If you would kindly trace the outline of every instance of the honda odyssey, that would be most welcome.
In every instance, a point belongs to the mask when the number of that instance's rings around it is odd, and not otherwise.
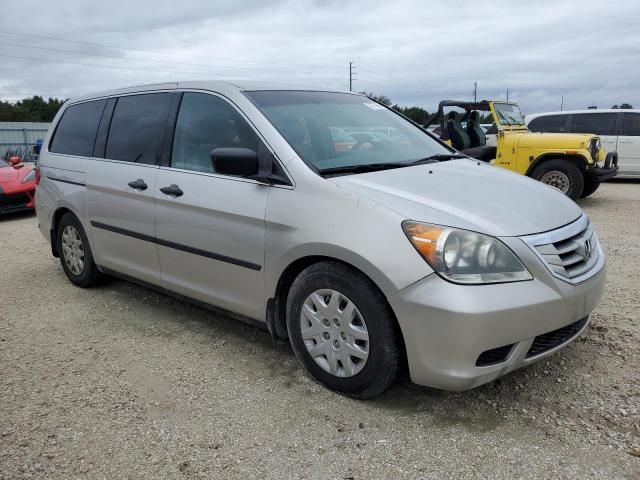
[[[94,286],[101,275],[115,275],[209,307],[220,308],[267,329],[274,338],[288,340],[301,364],[318,382],[345,395],[367,399],[387,389],[404,367],[415,383],[454,391],[477,386],[560,350],[583,332],[603,292],[606,260],[591,223],[579,207],[558,190],[518,174],[465,157],[396,112],[361,95],[347,92],[263,88],[214,82],[187,82],[145,86],[101,93],[68,101],[57,115],[42,148],[37,179],[36,204],[39,227],[70,281],[80,287]]]

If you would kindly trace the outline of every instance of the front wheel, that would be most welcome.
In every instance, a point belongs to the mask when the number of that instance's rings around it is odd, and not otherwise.
[[[584,180],[584,187],[580,198],[585,198],[593,194],[599,187],[601,182],[592,176],[587,176]]]
[[[370,280],[358,271],[337,262],[321,262],[306,268],[295,280],[287,298],[287,328],[291,344],[297,358],[315,380],[323,385],[342,394],[362,399],[370,398],[381,393],[391,385],[397,376],[401,363],[401,336],[395,319],[384,297]]]
[[[569,197],[574,200],[580,198],[584,188],[584,179],[582,171],[573,163],[568,160],[556,159],[547,161],[536,167],[531,174],[531,177],[557,189]]]

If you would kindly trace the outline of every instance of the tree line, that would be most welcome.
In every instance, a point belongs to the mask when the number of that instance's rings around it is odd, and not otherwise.
[[[54,98],[50,98],[46,100],[41,96],[33,96],[33,97],[20,100],[16,102],[0,101],[0,121],[29,122],[51,122],[59,109],[63,104],[65,100]]]
[[[66,100],[55,98],[49,98],[46,100],[41,96],[33,96],[33,97],[20,100],[14,103],[6,101],[0,101],[0,121],[18,121],[41,122],[51,122],[59,109]],[[429,115],[429,111],[417,106],[403,107],[396,104],[392,105],[390,98],[385,95],[377,95],[372,92],[360,92],[372,99],[390,107],[417,123],[423,126]],[[611,108],[618,109],[633,109],[632,105],[628,103],[622,103],[619,105],[615,105]],[[490,115],[487,115],[481,119],[481,123],[491,123]]]

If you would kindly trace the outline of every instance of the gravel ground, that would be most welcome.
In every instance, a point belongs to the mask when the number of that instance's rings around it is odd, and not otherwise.
[[[402,383],[374,401],[360,402],[335,395],[314,383],[301,370],[288,346],[273,343],[266,332],[116,279],[94,290],[73,288],[37,230],[34,215],[19,215],[0,220],[0,478],[326,478],[349,479],[392,478],[429,479],[458,478],[640,478],[640,238],[640,183],[605,184],[592,198],[581,202],[593,221],[610,260],[607,290],[589,331],[571,346],[551,358],[468,392],[449,393]]]

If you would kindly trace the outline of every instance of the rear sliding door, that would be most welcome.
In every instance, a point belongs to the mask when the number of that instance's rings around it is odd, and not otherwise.
[[[104,149],[99,158],[91,162],[87,170],[87,204],[94,247],[93,253],[97,264],[144,281],[156,284],[160,284],[160,267],[155,239],[154,210],[154,193],[162,149],[162,143],[171,100],[171,93],[146,93],[119,97],[111,100],[108,107],[113,109],[112,118],[104,120],[100,127],[99,147]]]

